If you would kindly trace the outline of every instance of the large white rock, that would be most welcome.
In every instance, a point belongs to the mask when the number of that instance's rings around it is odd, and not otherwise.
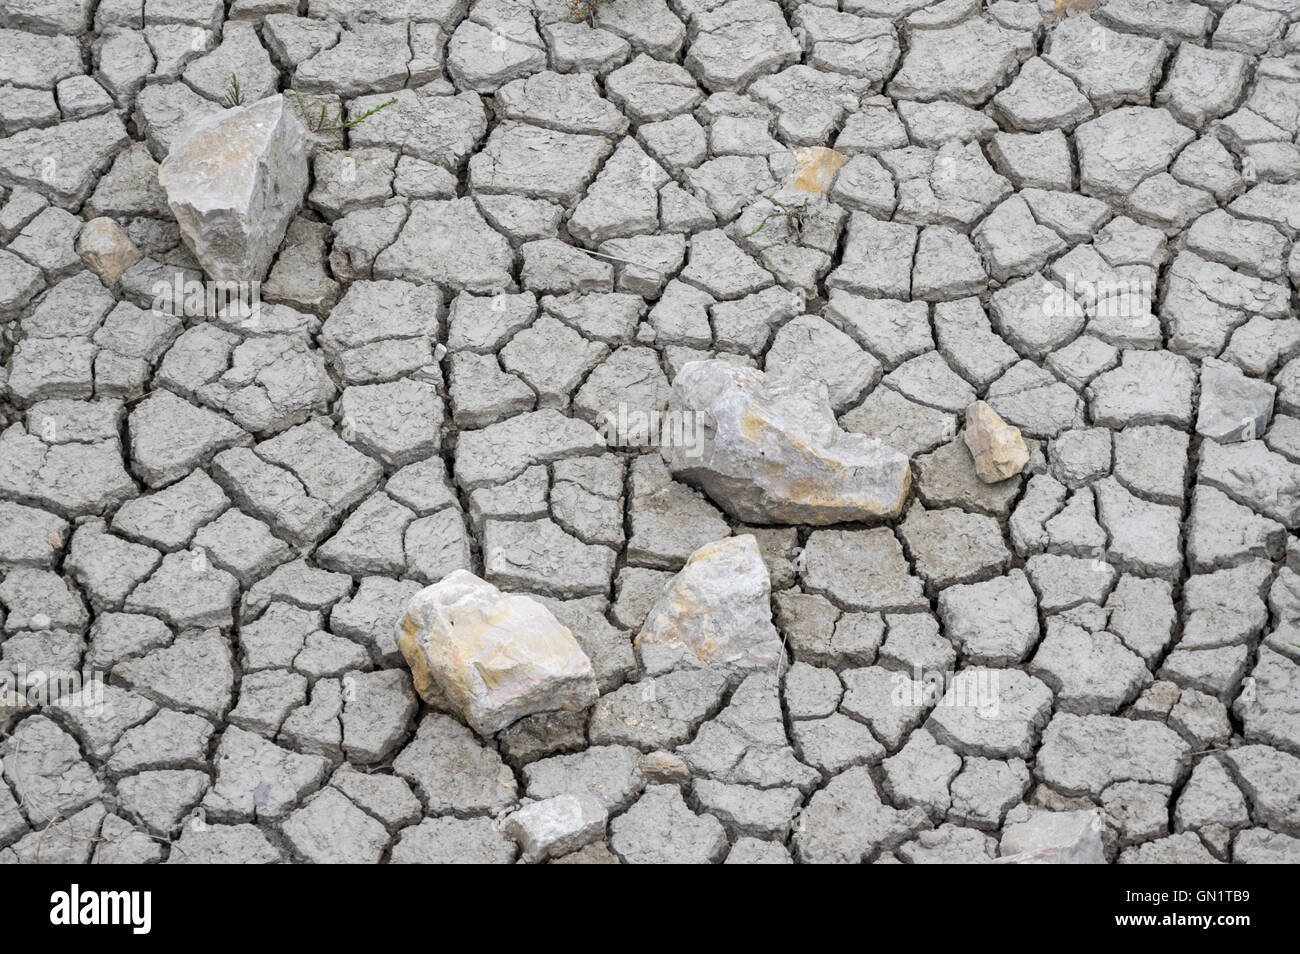
[[[1106,864],[1101,833],[1103,822],[1097,809],[1065,812],[1038,812],[1024,822],[1007,826],[1003,834],[1000,845],[1002,863],[1025,864]]]
[[[397,643],[413,673],[415,688],[425,700],[437,704],[441,693],[478,733],[487,737],[528,714],[554,710],[581,710],[592,704],[599,695],[592,664],[571,633],[543,604],[525,595],[505,593],[466,570],[458,570],[412,596],[397,626]]]
[[[709,543],[694,552],[680,572],[669,583],[650,610],[635,642],[647,673],[656,675],[677,669],[711,667],[739,671],[775,666],[783,647],[771,616],[769,575],[753,535],[745,534]]]
[[[717,504],[740,520],[756,523],[827,524],[900,515],[910,486],[909,458],[874,438],[841,430],[833,414],[825,385],[819,381],[774,376],[719,360],[689,362],[676,374],[667,419],[675,429],[680,421],[685,439],[663,439],[660,452],[676,477],[700,486]]]
[[[289,223],[302,202],[308,183],[309,136],[294,106],[278,94],[248,106],[232,108],[199,120],[178,135],[157,173],[185,241],[211,279],[223,281],[250,281],[263,279]]]

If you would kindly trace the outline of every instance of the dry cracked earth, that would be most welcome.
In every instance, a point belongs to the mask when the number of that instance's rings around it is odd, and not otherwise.
[[[593,795],[608,823],[563,862],[989,862],[1010,853],[1004,832],[1045,812],[1085,812],[1109,862],[1300,861],[1300,242],[1300,1],[1100,0],[1088,10],[1009,0],[613,0],[579,24],[554,0],[0,0],[0,619],[6,670],[103,673],[102,704],[15,696],[0,712],[0,860],[11,862],[516,862],[522,854],[505,820],[519,805],[569,792]],[[906,514],[874,525],[748,526],[669,472],[656,447],[605,442],[591,426],[620,407],[662,409],[683,365],[707,356],[821,382],[842,428],[880,438],[912,459]],[[397,98],[355,129],[317,132],[309,192],[262,287],[261,322],[158,308],[156,287],[203,278],[158,185],[158,165],[186,123],[222,111],[232,73],[248,102],[289,89],[352,115]],[[488,738],[417,698],[393,630],[411,594],[461,568],[546,603],[590,656],[602,696],[588,711],[533,714]],[[699,546],[751,532],[765,561],[784,660],[737,682],[694,670],[647,677],[632,643],[650,605]],[[963,411],[979,398],[1024,432],[1031,454],[1024,472],[993,485],[978,479],[962,435]],[[100,278],[78,253],[84,223],[115,219],[140,254],[115,282]],[[800,149],[831,146],[846,159],[825,195],[789,189]],[[996,719],[946,701],[964,681],[995,686]],[[1106,286],[1136,290],[1114,309],[1095,293]]]

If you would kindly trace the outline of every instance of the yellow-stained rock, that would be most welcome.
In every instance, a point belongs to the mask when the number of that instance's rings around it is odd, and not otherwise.
[[[989,405],[982,401],[976,401],[966,410],[966,423],[963,438],[972,455],[977,475],[986,483],[995,483],[1009,478],[1021,472],[1029,458],[1029,451],[1019,429],[1006,423]]]
[[[837,424],[823,381],[759,371],[718,359],[686,363],[674,379],[668,416],[695,428],[703,438],[692,443],[666,441],[660,452],[675,477],[704,490],[714,502],[738,519],[753,524],[826,524],[897,517],[904,508],[911,483],[908,457],[866,434],[848,433]]]
[[[708,543],[693,553],[682,570],[669,582],[649,613],[635,642],[647,674],[657,675],[677,669],[708,667],[737,671],[774,666],[781,652],[781,640],[771,618],[769,575],[752,533]]]
[[[847,162],[849,157],[828,147],[816,146],[795,152],[796,167],[792,177],[791,187],[815,195],[823,195],[829,190],[840,167]]]
[[[89,221],[83,226],[76,243],[76,250],[85,265],[94,273],[110,285],[115,283],[124,271],[141,256],[138,248],[121,226],[111,218],[99,217]]]
[[[487,737],[525,716],[543,711],[585,709],[599,695],[591,662],[572,635],[543,604],[527,596],[507,593],[466,571],[459,570],[412,596],[397,626],[397,643],[412,671],[415,688],[426,701],[436,705],[441,695],[480,734]]]

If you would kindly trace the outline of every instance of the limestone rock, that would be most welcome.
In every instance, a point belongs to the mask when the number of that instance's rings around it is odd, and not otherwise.
[[[507,831],[520,843],[525,861],[538,861],[567,854],[603,838],[608,814],[603,804],[590,795],[566,793],[529,804],[511,815],[506,822]]]
[[[645,669],[654,676],[677,668],[715,666],[735,671],[775,665],[781,651],[781,641],[771,618],[769,577],[754,536],[747,533],[708,544],[693,553],[682,570],[670,581],[648,614],[636,642]]]
[[[900,515],[911,482],[907,457],[876,439],[842,430],[831,413],[825,384],[769,375],[720,360],[688,362],[676,375],[668,414],[681,416],[684,433],[701,435],[702,440],[665,442],[661,452],[676,477],[699,485],[718,504],[738,519],[755,523],[803,523],[819,525]]]
[[[790,188],[817,195],[823,195],[830,189],[839,169],[849,160],[848,156],[827,147],[816,146],[794,152],[795,168],[788,178]]]
[[[76,244],[77,253],[89,269],[110,284],[115,283],[124,271],[141,256],[139,250],[126,232],[112,218],[98,217],[88,222],[83,227]]]
[[[211,279],[223,281],[260,280],[265,274],[289,224],[303,200],[308,181],[309,140],[306,128],[282,96],[277,95],[248,106],[230,109],[198,121],[178,137],[159,169],[159,180],[168,195],[168,203],[181,226],[182,237]]]
[[[505,593],[467,571],[458,570],[412,597],[398,626],[397,643],[412,670],[417,691],[427,701],[436,702],[442,693],[480,735],[489,736],[526,715],[558,709],[579,710],[588,707],[598,696],[592,664],[571,633],[544,606],[527,596]]]
[[[1024,822],[1007,826],[1001,839],[1001,854],[1004,863],[1025,864],[1106,864],[1101,837],[1102,822],[1099,811],[1080,810],[1065,812],[1040,812]]]
[[[1019,429],[1009,425],[984,401],[976,401],[966,410],[966,427],[962,435],[974,459],[976,472],[984,483],[995,483],[1009,478],[1021,472],[1030,459],[1028,449]]]

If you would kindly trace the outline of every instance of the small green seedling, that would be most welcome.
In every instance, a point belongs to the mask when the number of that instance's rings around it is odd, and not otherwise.
[[[396,103],[398,99],[394,97],[350,119],[345,118],[343,107],[339,106],[335,115],[329,116],[329,103],[319,102],[319,112],[316,111],[315,106],[309,107],[296,87],[293,91],[304,120],[312,133],[325,133],[352,129],[383,109]]]
[[[586,22],[591,26],[595,28],[595,18],[598,7],[615,1],[613,0],[564,0],[564,5],[567,11],[564,21],[573,23]]]
[[[808,200],[806,198],[801,206],[788,205],[769,196],[763,197],[776,208],[766,216],[754,230],[745,234],[746,238],[757,234],[762,231],[769,221],[774,218],[784,218],[787,227],[793,236],[798,237],[801,233]]]
[[[230,78],[225,96],[222,103],[228,108],[240,106],[244,105],[244,93],[240,85],[236,74],[232,73]]]

